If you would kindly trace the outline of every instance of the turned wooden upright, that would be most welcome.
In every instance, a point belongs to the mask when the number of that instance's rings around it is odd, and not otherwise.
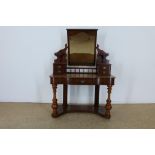
[[[66,44],[64,49],[59,50],[55,55],[57,57],[54,61],[53,66],[53,74],[50,78],[50,82],[52,85],[53,95],[52,106],[51,104],[52,111],[52,115],[53,117],[57,117],[63,114],[70,112],[88,112],[98,114],[108,119],[112,116],[111,115],[110,111],[112,107],[111,102],[111,96],[112,86],[114,85],[115,77],[111,75],[111,65],[107,59],[107,56],[110,55],[99,48],[99,45],[95,46],[95,65],[93,66],[82,67],[80,66],[69,66],[68,63],[68,45]],[[94,104],[92,105],[78,105],[74,103],[69,103],[68,105],[67,95],[68,97],[68,85],[94,85],[95,87],[95,93]],[[107,92],[108,94],[105,106],[99,104],[99,95],[100,85],[106,85],[107,87]],[[57,103],[57,86],[60,84],[64,85],[63,86],[63,104]],[[94,31],[98,31],[96,30],[91,30]],[[80,31],[84,31],[86,30],[82,30]]]

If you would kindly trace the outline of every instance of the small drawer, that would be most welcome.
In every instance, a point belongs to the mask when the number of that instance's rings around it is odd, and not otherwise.
[[[108,70],[108,67],[107,66],[103,66],[102,69],[103,70]]]
[[[58,68],[56,69],[61,69],[63,67],[60,65],[55,66]]]
[[[100,78],[100,84],[107,85],[111,84],[110,83],[110,78]]]
[[[61,70],[57,70],[57,73],[61,74],[63,72]]]
[[[57,84],[63,84],[67,83],[67,79],[65,78],[59,78],[57,77],[54,79]]]
[[[105,85],[114,85],[115,79],[115,77],[112,77],[112,79],[109,75],[109,77],[101,77],[100,80],[100,84]]]
[[[102,75],[107,76],[111,74],[111,65],[109,64],[105,65],[107,64],[101,64],[103,65],[98,65],[97,68],[97,73],[98,75]]]
[[[106,76],[107,74],[107,76],[110,75],[110,72],[106,70],[104,70],[101,72],[103,73],[101,74]]]
[[[53,71],[54,75],[61,75],[66,73],[66,66],[64,65],[58,64],[54,64],[53,67]]]
[[[63,72],[60,70],[55,70],[54,73],[56,75],[61,75]]]
[[[74,85],[91,85],[95,84],[96,81],[91,78],[70,78],[69,80],[69,84]]]

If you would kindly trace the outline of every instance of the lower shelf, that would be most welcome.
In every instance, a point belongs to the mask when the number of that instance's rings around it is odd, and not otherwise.
[[[84,112],[97,114],[108,119],[110,118],[110,116],[106,116],[105,112],[105,108],[102,104],[102,106],[100,105],[97,107],[96,107],[93,105],[77,105],[71,104],[73,105],[67,105],[65,108],[64,106],[59,104],[57,109],[57,113],[55,114],[52,113],[52,117],[58,117],[63,114],[67,113],[78,112]]]

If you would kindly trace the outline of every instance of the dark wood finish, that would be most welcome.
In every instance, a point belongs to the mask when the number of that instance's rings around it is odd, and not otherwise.
[[[56,58],[57,57],[54,61],[53,66],[53,75],[62,75],[66,74],[67,62],[67,53],[66,52],[68,48],[67,44],[65,44],[65,48],[60,50],[56,53],[55,54]]]
[[[68,85],[67,84],[63,84],[63,106],[64,108],[67,107],[67,99]]]
[[[99,93],[100,85],[95,85],[95,97],[94,106],[97,107],[99,106]]]
[[[109,57],[109,54],[99,48],[99,47],[98,43],[96,49],[98,53],[97,54],[97,64],[102,64],[100,63],[107,64],[109,63],[109,60],[105,59],[107,58],[108,55]]]
[[[96,48],[97,54],[96,61],[96,65],[92,67],[92,66],[83,67],[75,66],[68,66],[67,61],[67,50],[70,47],[66,44],[64,49],[59,50],[55,55],[57,57],[54,61],[53,66],[53,76],[50,76],[50,82],[52,85],[53,92],[52,109],[52,115],[53,117],[57,117],[65,113],[70,112],[89,112],[93,113],[98,114],[108,119],[112,116],[111,115],[110,111],[112,107],[111,102],[111,95],[112,87],[115,83],[115,77],[111,75],[111,65],[107,59],[107,57],[109,54],[99,48],[98,44]],[[95,87],[95,92],[94,105],[73,105],[68,104],[67,98],[68,92],[68,85],[94,85]],[[103,85],[107,86],[108,92],[107,90],[108,96],[108,97],[106,101],[106,105],[104,106],[99,105],[99,94],[100,86]],[[56,93],[57,85],[59,85],[60,84],[64,85],[63,86],[63,102],[61,105],[57,103]],[[76,31],[71,31],[72,33],[76,33]]]
[[[65,48],[60,50],[56,53],[55,52],[55,57],[56,55],[57,59],[55,59],[54,64],[67,64],[67,57],[66,59],[67,53],[66,52],[68,48],[67,44],[65,44]]]
[[[112,86],[110,85],[107,86],[108,92],[108,97],[106,101],[107,102],[105,108],[106,109],[105,116],[106,118],[110,118],[111,116],[110,111],[112,108],[110,95],[111,95]]]
[[[53,82],[52,86],[53,90],[53,100],[52,107],[53,111],[52,116],[55,117],[57,116],[57,107],[58,107],[56,95],[57,84]]]

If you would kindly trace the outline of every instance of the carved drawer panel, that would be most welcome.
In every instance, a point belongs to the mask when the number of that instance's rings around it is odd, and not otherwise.
[[[62,64],[54,64],[53,67],[54,71],[53,69],[54,73],[54,75],[61,75],[66,73],[66,65]]]
[[[110,83],[110,78],[100,78],[100,84],[107,85],[111,84]]]
[[[111,74],[111,65],[109,64],[105,65],[107,64],[100,64],[102,65],[98,65],[97,68],[97,72],[100,76],[101,75],[107,76]]]
[[[95,79],[91,78],[69,78],[68,81],[69,79],[69,84],[76,85],[93,85],[97,83]]]
[[[100,80],[100,84],[105,85],[110,85],[108,84],[114,85],[114,78],[109,78],[111,77],[107,78],[102,78],[101,76]]]
[[[106,65],[102,66],[102,70],[109,70],[109,66],[104,66]]]
[[[102,75],[106,75],[104,76],[109,75],[110,75],[110,72],[106,70],[102,70]]]
[[[54,78],[55,83],[60,84],[66,84],[67,82],[67,78],[60,78],[56,77],[58,78]]]

